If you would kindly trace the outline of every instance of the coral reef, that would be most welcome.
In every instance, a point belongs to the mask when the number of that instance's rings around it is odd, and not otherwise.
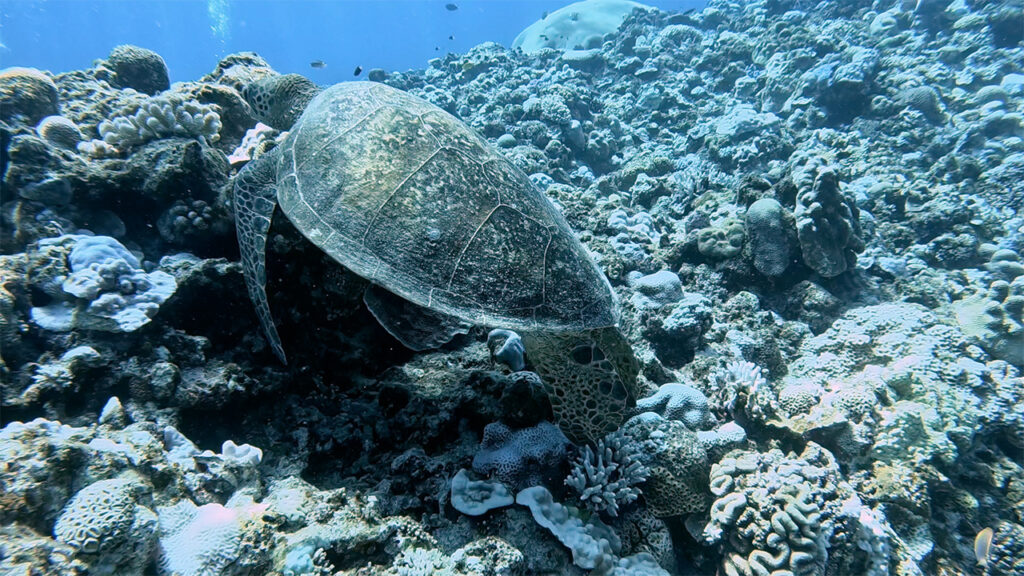
[[[569,442],[558,428],[549,422],[542,422],[531,428],[513,430],[503,423],[495,422],[485,426],[480,447],[473,459],[473,471],[482,476],[496,479],[515,491],[521,490],[526,487],[545,484],[546,479],[550,481],[550,475],[557,473],[568,459]]]
[[[841,480],[837,465],[828,452],[812,443],[799,455],[784,455],[777,450],[762,454],[733,452],[712,468],[711,489],[717,500],[711,505],[710,520],[702,532],[706,542],[723,546],[725,555],[721,567],[725,574],[754,574],[780,571],[803,575],[831,573],[890,574],[890,563],[896,563],[899,555],[890,552],[898,543],[891,540],[891,528],[878,524],[878,516],[860,504],[851,487]]]
[[[452,504],[459,512],[472,516],[479,516],[491,510],[514,504],[514,497],[505,486],[499,482],[474,481],[470,479],[465,469],[461,469],[451,481],[451,498]]]
[[[321,86],[297,74],[280,74],[256,53],[230,54],[202,77],[171,84],[161,55],[137,46],[120,46],[87,68],[53,73],[21,67],[0,70],[0,485],[0,573],[52,576],[98,574],[440,575],[891,574],[1020,574],[1024,532],[1024,386],[1024,217],[1024,37],[1019,2],[714,0],[682,14],[609,0],[579,3],[549,14],[523,33],[511,50],[491,41],[461,53],[440,53],[418,70],[372,70],[370,78],[432,102],[470,126],[550,199],[607,278],[621,307],[617,330],[552,335],[473,328],[434,350],[406,351],[363,305],[368,283],[319,250],[286,218],[276,218],[267,232],[267,290],[290,364],[275,362],[248,302],[235,239],[233,177],[274,149]],[[973,546],[981,530],[990,528],[990,546]]]
[[[58,261],[48,273],[58,273],[59,277],[39,278],[40,283],[51,288],[51,296],[64,298],[48,305],[33,308],[31,313],[32,321],[46,330],[63,331],[79,328],[120,332],[132,332],[147,324],[159,310],[160,305],[174,293],[177,284],[171,274],[158,270],[146,273],[141,267],[140,261],[115,239],[103,236],[67,235],[42,241],[41,248],[52,248],[59,252],[68,248],[66,265]],[[60,283],[63,294],[57,294],[52,287],[56,281]]]
[[[153,140],[175,136],[181,136],[201,139],[205,143],[217,142],[222,125],[220,117],[214,105],[206,105],[175,95],[151,97],[130,108],[123,110],[110,120],[103,121],[97,127],[102,141],[109,145],[122,150],[137,146]]]
[[[133,45],[121,45],[113,48],[107,59],[107,65],[114,71],[113,85],[122,88],[130,88],[142,93],[152,95],[169,89],[170,85],[167,68],[163,58],[153,51]]]
[[[72,547],[80,558],[87,559],[91,569],[98,574],[141,574],[156,543],[157,517],[150,509],[136,502],[136,493],[141,488],[122,478],[94,482],[76,493],[58,518],[54,527],[54,534],[57,540]]]
[[[648,473],[646,468],[639,460],[633,446],[623,434],[617,431],[598,441],[596,448],[592,449],[589,445],[585,446],[582,452],[572,463],[572,469],[564,483],[579,493],[580,501],[587,507],[597,512],[605,512],[611,516],[618,516],[620,505],[625,506],[636,500],[640,493],[637,485],[646,481]]]

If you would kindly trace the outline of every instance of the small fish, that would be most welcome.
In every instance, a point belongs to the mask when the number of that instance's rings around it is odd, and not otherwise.
[[[546,19],[549,14],[549,12],[548,11],[544,11],[541,16],[542,21],[543,20]]]
[[[359,76],[362,72],[363,70],[361,66],[356,66],[353,73],[354,76]]]
[[[315,60],[309,63],[312,68],[318,69],[321,69],[326,68],[327,64],[324,61],[320,60]]]
[[[454,39],[453,35],[449,35],[448,39],[450,40],[454,40]]]
[[[458,6],[453,3],[449,3],[445,5],[446,10],[450,11],[454,11],[458,10]]]
[[[974,541],[974,549],[978,565],[983,567],[987,565],[988,557],[990,553],[994,532],[992,528],[986,527],[978,533]]]
[[[434,47],[435,51],[439,51],[439,47],[437,46]]]

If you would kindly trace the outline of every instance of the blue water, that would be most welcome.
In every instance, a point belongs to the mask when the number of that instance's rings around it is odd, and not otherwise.
[[[481,42],[494,41],[508,46],[518,33],[543,15],[571,2],[564,0],[455,0],[459,10],[446,10],[447,0],[300,0],[296,1],[228,0],[6,0],[0,3],[0,40],[7,48],[0,48],[0,66],[28,66],[58,72],[89,67],[93,60],[106,57],[112,47],[128,42],[154,50],[167,61],[172,82],[196,79],[211,70],[221,57],[236,51],[254,50],[268,60],[279,72],[301,72],[320,84],[327,84],[352,79],[355,68],[383,68],[390,71],[425,67],[429,59],[451,52],[464,52]],[[658,0],[646,3],[669,11],[704,7],[706,0]],[[310,68],[310,61],[321,60],[328,65],[321,69]]]

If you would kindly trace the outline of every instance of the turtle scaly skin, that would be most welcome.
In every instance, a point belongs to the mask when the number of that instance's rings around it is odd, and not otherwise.
[[[277,330],[271,315],[265,287],[266,282],[265,251],[267,236],[274,210],[277,204],[276,191],[270,184],[275,179],[276,149],[249,163],[236,179],[234,186],[234,209],[237,235],[248,294],[256,309],[261,325],[274,353],[282,363],[287,364],[286,356]]]
[[[638,394],[636,388],[639,365],[628,343],[616,327],[608,327],[581,331],[555,332],[525,332],[522,336],[531,365],[540,377],[551,404],[553,413],[564,434],[575,444],[594,443],[617,428],[626,420]]]

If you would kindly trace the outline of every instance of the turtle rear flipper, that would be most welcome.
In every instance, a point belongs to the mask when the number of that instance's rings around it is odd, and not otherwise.
[[[471,325],[451,316],[419,306],[392,293],[372,283],[365,291],[363,299],[371,313],[386,331],[408,348],[415,351],[421,351],[440,347],[457,335],[467,333]]]
[[[275,354],[283,363],[287,364],[280,338],[271,316],[266,290],[265,256],[267,236],[274,210],[277,204],[276,191],[276,166],[280,149],[274,149],[245,166],[235,179],[234,188],[234,209],[237,235],[248,293],[255,307],[263,330]]]

